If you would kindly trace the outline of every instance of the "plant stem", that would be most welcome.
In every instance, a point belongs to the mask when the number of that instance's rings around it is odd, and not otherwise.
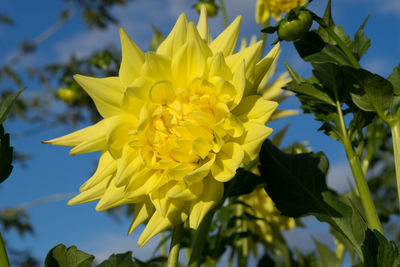
[[[224,24],[224,27],[227,28],[228,26],[228,19],[225,5],[223,0],[219,0],[220,7],[222,12]]]
[[[0,266],[5,267],[10,267],[8,256],[6,251],[3,239],[1,233],[0,234]]]
[[[334,31],[327,25],[323,19],[316,15],[317,14],[312,13],[313,15],[314,20],[333,38],[338,45],[345,54],[355,68],[361,68],[361,67],[356,58],[350,50],[346,45]]]
[[[248,241],[246,237],[242,237],[238,242],[238,251],[237,266],[243,266],[243,267],[247,266],[248,250]],[[247,230],[247,223],[243,220],[241,218],[244,212],[244,208],[242,204],[237,204],[239,205],[235,205],[235,212],[238,219],[237,219],[236,223],[239,233],[245,233]],[[243,200],[240,197],[239,200]]]
[[[396,119],[392,121],[389,125],[391,129],[392,135],[393,148],[394,158],[395,170],[396,174],[397,190],[398,194],[399,206],[400,208],[400,119],[396,117]]]
[[[374,203],[372,199],[371,194],[362,169],[361,167],[360,160],[355,151],[354,151],[347,133],[347,129],[345,124],[340,102],[336,99],[336,104],[337,110],[339,117],[340,122],[340,126],[342,134],[343,142],[347,158],[350,165],[355,182],[360,196],[361,202],[365,212],[367,221],[370,228],[377,230],[383,234],[382,227],[378,216],[376,210]]]
[[[267,39],[267,33],[262,32],[261,37],[262,45],[261,50],[263,55],[264,54],[265,44],[265,43]],[[263,28],[265,28],[269,26],[269,19],[264,23]]]
[[[160,247],[161,255],[162,256],[166,256],[166,249],[165,242],[162,241],[164,241],[165,237],[164,232],[161,232],[160,235],[160,240],[164,243],[162,243]]]
[[[196,234],[195,239],[192,245],[192,253],[189,262],[189,267],[196,267],[200,265],[200,260],[201,256],[208,234],[212,219],[217,208],[212,208],[206,215],[200,225],[198,229]]]
[[[171,244],[169,253],[167,267],[177,267],[178,265],[179,253],[181,240],[183,229],[183,223],[174,227],[171,240]]]

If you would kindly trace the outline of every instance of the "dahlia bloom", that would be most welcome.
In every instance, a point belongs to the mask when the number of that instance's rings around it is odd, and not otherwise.
[[[223,183],[232,179],[239,167],[249,162],[258,155],[262,143],[273,131],[265,125],[277,106],[277,102],[269,101],[256,94],[259,85],[278,53],[279,47],[275,46],[268,55],[261,59],[261,41],[237,53],[234,53],[239,31],[241,17],[236,18],[215,40],[211,41],[206,13],[203,8],[197,27],[182,14],[171,32],[155,52],[143,53],[121,28],[120,32],[122,51],[122,59],[118,77],[97,78],[75,75],[75,79],[92,98],[103,120],[93,125],[59,138],[44,143],[73,147],[70,155],[101,150],[98,167],[93,176],[80,187],[80,194],[69,201],[70,205],[99,200],[95,210],[100,211],[128,203],[135,204],[134,216],[129,233],[142,223],[148,222],[138,241],[140,247],[155,235],[187,220],[190,227],[196,229],[207,212],[221,200],[224,188]]]
[[[285,13],[298,6],[304,5],[305,4],[305,0],[257,0],[255,17],[258,24],[262,24],[266,23],[269,19],[271,15],[277,20],[280,20],[281,13]]]

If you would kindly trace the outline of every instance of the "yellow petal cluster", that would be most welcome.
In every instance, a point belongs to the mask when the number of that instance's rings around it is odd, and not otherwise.
[[[280,19],[281,14],[289,11],[294,8],[305,4],[305,0],[257,0],[255,17],[258,24],[262,24],[266,23],[269,19],[271,15],[277,20],[281,20]]]
[[[233,178],[237,169],[256,157],[264,140],[271,134],[272,129],[264,126],[277,106],[276,102],[266,100],[257,94],[257,89],[277,55],[280,47],[276,47],[263,59],[260,41],[237,53],[235,49],[240,27],[241,17],[236,18],[218,37],[212,40],[209,31],[206,12],[203,8],[197,26],[192,22],[188,22],[185,14],[180,15],[173,29],[155,52],[143,53],[121,28],[122,59],[118,77],[98,78],[75,75],[75,79],[92,98],[103,120],[91,126],[45,143],[72,147],[71,155],[96,151],[101,151],[98,167],[93,176],[80,187],[80,194],[69,201],[70,205],[99,200],[96,209],[100,211],[128,203],[135,204],[134,217],[129,230],[130,234],[138,225],[148,222],[137,243],[141,246],[158,233],[188,220],[189,227],[196,229],[207,212],[221,200],[224,188],[223,183]]]

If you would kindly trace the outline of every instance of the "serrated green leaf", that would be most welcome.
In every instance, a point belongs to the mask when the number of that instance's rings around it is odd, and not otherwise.
[[[336,254],[329,249],[329,247],[315,239],[313,239],[315,243],[318,253],[319,257],[318,258],[318,265],[321,267],[341,267],[342,265],[341,260],[337,258]]]
[[[298,94],[298,93],[309,96],[323,102],[332,106],[335,106],[335,103],[327,93],[321,87],[316,84],[309,81],[305,81],[298,84],[293,82],[288,83],[284,88],[294,92]]]
[[[333,216],[339,216],[337,212],[324,202],[322,195],[323,192],[328,190],[326,183],[325,178],[329,165],[327,158],[322,152],[317,153],[287,154],[281,151],[277,148],[268,140],[263,143],[260,155],[260,163],[259,170],[266,183],[265,189],[283,215],[296,218],[303,216],[312,212],[316,212]]]
[[[7,135],[4,131],[3,125],[0,124],[0,183],[4,182],[9,176],[11,173],[13,168],[12,164],[13,154],[13,149],[10,145],[9,133]]]
[[[340,103],[345,102],[349,95],[350,91],[345,85],[345,79],[344,70],[343,66],[338,65],[330,63],[323,64],[313,64],[314,68],[313,73],[314,75],[324,87],[325,91],[328,91],[333,100],[337,96]]]
[[[98,265],[96,266],[99,267],[135,267],[135,265],[132,259],[132,253],[131,251],[127,251],[129,252],[118,254],[112,254],[109,258]]]
[[[61,243],[50,250],[46,257],[45,262],[45,267],[91,267],[92,263],[94,259],[94,256],[81,251],[76,248],[76,246],[67,247]]]
[[[18,96],[27,88],[25,87],[24,87],[14,94],[8,96],[0,105],[0,124],[4,124],[3,123],[7,118],[10,113],[12,108],[17,100]]]
[[[306,61],[313,63],[334,63],[340,65],[346,65],[350,66],[351,63],[343,52],[337,47],[333,45],[327,43],[322,40],[320,36],[316,33],[311,31],[306,34],[300,39],[294,42],[295,47],[300,56]]]
[[[364,29],[364,27],[369,18],[369,15],[368,15],[360,27],[357,31],[354,37],[354,54],[355,52],[357,58],[360,59],[368,50],[371,44],[371,40],[368,38],[366,36],[363,29]]]
[[[353,91],[351,95],[353,102],[361,109],[365,111],[376,111],[380,116],[384,116],[390,110],[393,105],[394,91],[391,82],[380,76],[363,69],[357,69],[348,67],[346,70],[352,80],[353,86]]]
[[[396,95],[400,95],[400,65],[399,65],[395,67],[394,68],[392,72],[387,79],[392,83],[394,90],[394,94]]]
[[[364,263],[364,267],[396,267],[400,266],[400,254],[399,250],[397,246],[393,241],[389,241],[381,234],[377,230],[371,231],[369,228],[366,232],[366,237],[364,243],[363,241],[362,249],[365,259]]]
[[[292,80],[293,81],[298,84],[305,81],[305,79],[296,73],[292,67],[291,69],[291,67],[284,59],[284,63],[287,70]]]

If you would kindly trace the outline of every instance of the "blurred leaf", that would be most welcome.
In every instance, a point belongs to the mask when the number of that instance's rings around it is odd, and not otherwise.
[[[400,65],[399,65],[395,67],[394,68],[392,72],[387,79],[392,83],[394,90],[394,94],[396,95],[400,95]]]
[[[97,267],[135,267],[135,265],[132,259],[132,253],[130,250],[129,252],[118,254],[113,254],[106,260],[101,263],[102,264],[97,265]]]
[[[300,39],[294,42],[295,47],[300,56],[307,62],[316,63],[334,63],[340,65],[352,65],[348,59],[342,51],[337,47],[328,43],[324,42],[318,34],[314,32],[309,32]]]
[[[94,259],[94,256],[83,252],[77,249],[76,246],[67,247],[61,243],[50,250],[46,257],[45,262],[45,267],[91,267],[92,263]]]
[[[392,241],[389,242],[383,235],[376,230],[372,231],[369,228],[366,232],[366,237],[364,243],[363,241],[362,249],[365,259],[364,263],[364,267],[396,267],[400,266],[400,255],[399,250],[396,244]]]
[[[11,173],[13,168],[12,164],[13,154],[13,149],[10,145],[9,134],[5,134],[2,124],[0,124],[0,183],[4,182],[7,179]]]
[[[4,124],[3,123],[6,119],[11,111],[12,108],[17,100],[18,96],[27,88],[25,87],[13,94],[6,97],[0,105],[0,124]]]
[[[286,124],[285,127],[280,130],[276,133],[274,135],[271,140],[271,141],[275,146],[279,147],[283,139],[286,134],[288,129],[289,129],[289,124]]]
[[[258,261],[257,267],[275,267],[275,265],[274,261],[268,253],[265,253],[263,257]]]
[[[15,22],[9,17],[7,15],[0,13],[0,22],[8,25],[14,25]]]
[[[314,241],[319,255],[318,260],[318,265],[321,267],[341,267],[342,265],[341,260],[337,258],[336,254],[333,252],[324,244],[315,239],[313,239]]]
[[[152,51],[156,51],[158,47],[162,42],[165,38],[161,31],[155,26],[152,23],[151,25],[154,33],[150,41],[149,50]]]
[[[360,27],[357,31],[354,38],[354,54],[355,52],[357,58],[360,59],[368,50],[371,44],[371,40],[369,38],[368,39],[364,33],[364,27],[369,18],[369,15],[368,15]]]

